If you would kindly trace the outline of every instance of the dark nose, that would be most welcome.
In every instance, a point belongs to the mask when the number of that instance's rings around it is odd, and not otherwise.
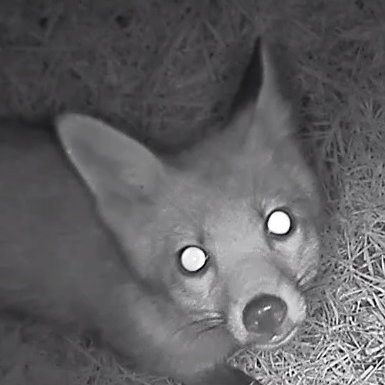
[[[265,334],[274,334],[284,321],[287,313],[287,305],[282,299],[276,296],[267,294],[263,294],[255,297],[246,305],[243,311],[243,322],[247,331],[254,333]]]

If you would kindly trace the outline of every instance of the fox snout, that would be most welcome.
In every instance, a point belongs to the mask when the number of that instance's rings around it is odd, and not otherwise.
[[[235,339],[242,345],[252,344],[262,349],[273,349],[285,343],[293,337],[298,327],[304,320],[306,316],[306,303],[304,297],[297,287],[290,282],[285,281],[269,288],[268,284],[264,289],[254,290],[258,294],[247,295],[247,300],[236,300],[230,305],[228,322],[228,326]]]
[[[287,307],[286,302],[277,296],[269,294],[262,294],[255,297],[250,301],[247,304],[243,310],[242,317],[244,326],[248,332],[261,335],[274,335],[281,326],[287,315]]]
[[[280,294],[272,294],[262,293],[252,298],[243,309],[242,314],[242,319],[243,325],[247,333],[247,342],[251,341],[256,345],[266,349],[278,347],[289,340],[295,333],[299,325],[304,321],[306,314],[306,304],[302,295],[293,288],[290,290],[287,288]]]

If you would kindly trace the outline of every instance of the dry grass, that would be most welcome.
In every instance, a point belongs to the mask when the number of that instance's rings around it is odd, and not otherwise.
[[[273,354],[247,352],[238,361],[265,384],[319,385],[385,385],[385,21],[385,3],[381,0],[346,0],[330,1],[314,0],[260,1],[250,0],[196,1],[124,0],[96,1],[2,0],[0,7],[0,114],[36,119],[64,110],[75,110],[99,115],[160,146],[176,146],[202,132],[224,117],[256,33],[274,35],[287,47],[296,65],[293,81],[301,93],[304,140],[317,160],[316,165],[324,187],[329,220],[324,232],[324,255],[322,271],[316,284],[309,294],[311,298],[311,315],[301,333],[291,345]],[[16,325],[5,320],[0,323],[0,381],[2,385],[87,384],[97,385],[134,383],[134,377],[110,356],[75,339],[67,339],[36,325]]]

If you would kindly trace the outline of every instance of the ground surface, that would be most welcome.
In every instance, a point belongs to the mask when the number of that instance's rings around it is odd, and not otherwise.
[[[203,1],[119,0],[99,1],[2,0],[0,7],[0,115],[36,120],[63,110],[75,110],[100,116],[159,146],[176,146],[210,127],[225,115],[255,35],[261,33],[279,40],[286,47],[295,66],[291,77],[298,92],[304,135],[320,176],[326,199],[325,210],[329,217],[324,232],[323,264],[319,278],[309,295],[311,299],[311,315],[300,334],[291,345],[275,353],[261,354],[249,351],[239,361],[264,384],[316,385],[385,385],[385,110],[385,3],[381,0],[311,0],[261,1],[243,0]],[[18,324],[5,319],[0,322],[0,383],[4,385],[99,384],[130,384],[135,378],[110,356],[74,337],[61,336],[43,326],[28,323]]]

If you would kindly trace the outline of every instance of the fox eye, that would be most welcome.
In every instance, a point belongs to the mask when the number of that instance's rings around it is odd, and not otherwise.
[[[294,227],[294,220],[291,214],[288,210],[283,208],[279,208],[270,212],[266,219],[265,224],[265,230],[268,234],[279,237],[287,235],[293,231]]]
[[[184,271],[188,273],[196,273],[203,269],[206,265],[208,261],[208,255],[205,250],[197,246],[187,246],[180,251],[179,256],[179,262]]]

